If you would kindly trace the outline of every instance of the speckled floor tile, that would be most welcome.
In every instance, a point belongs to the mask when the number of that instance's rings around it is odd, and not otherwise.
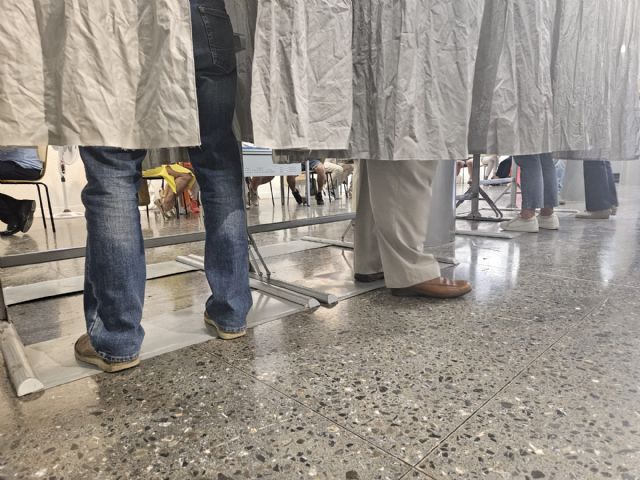
[[[603,300],[599,286],[592,284],[582,291],[573,290],[573,282],[562,279],[526,275],[521,278],[505,278],[503,273],[490,268],[480,268],[468,273],[479,284],[493,285],[486,291],[480,289],[470,297],[455,302],[394,298],[386,291],[377,292],[311,315],[301,315],[254,330],[245,344],[223,344],[219,353],[229,361],[397,456],[410,463],[416,463],[448,433],[493,395],[534,357],[550,345]]]
[[[421,469],[437,478],[470,479],[490,478],[503,479],[606,479],[637,480],[640,476],[640,326],[636,319],[640,303],[637,290],[618,291],[599,309],[537,360],[510,385],[449,438],[421,464]]]
[[[0,478],[106,479],[111,478],[196,478],[239,479],[252,478],[397,479],[411,468],[284,396],[219,361],[215,356],[204,356],[202,350],[192,348],[169,354],[143,363],[142,367],[120,375],[109,376],[103,375],[51,390],[28,402],[11,399],[12,392],[5,390],[1,396],[11,407],[0,412]]]
[[[453,255],[460,261],[465,263],[492,266],[508,270],[516,268],[520,271],[539,272],[575,279],[597,281],[606,284],[622,285],[640,287],[640,250],[628,247],[640,243],[640,224],[635,216],[626,216],[624,212],[608,221],[588,221],[567,217],[561,218],[561,230],[556,232],[552,231],[542,231],[538,234],[525,234],[512,241],[473,237],[457,237],[453,254],[451,246],[433,250],[437,253]],[[629,204],[624,208],[633,208]]]

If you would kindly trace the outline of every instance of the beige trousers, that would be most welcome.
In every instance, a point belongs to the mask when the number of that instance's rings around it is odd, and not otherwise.
[[[362,274],[384,272],[386,285],[390,288],[406,288],[440,276],[439,264],[432,255],[423,252],[425,242],[432,195],[432,182],[436,172],[437,162],[425,161],[395,161],[361,160],[359,166],[357,204],[357,218],[355,224],[355,272]]]

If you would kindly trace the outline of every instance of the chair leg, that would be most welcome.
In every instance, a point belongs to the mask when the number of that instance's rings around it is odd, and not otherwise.
[[[41,213],[45,230],[47,229],[46,216],[44,210],[44,209],[40,188],[40,184],[36,183],[34,185],[36,186],[38,195]]]
[[[270,189],[272,200],[272,204],[275,208],[275,202],[272,183],[271,180],[269,183]]]
[[[47,185],[43,183],[44,184],[42,184],[45,190],[50,218],[53,233],[55,233],[56,229],[53,215],[51,202],[50,197],[49,190]]]

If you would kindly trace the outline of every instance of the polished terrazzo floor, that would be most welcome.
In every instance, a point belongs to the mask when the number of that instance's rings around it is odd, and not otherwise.
[[[640,479],[640,234],[639,193],[623,188],[619,215],[608,221],[584,221],[562,216],[562,231],[522,235],[512,241],[460,236],[453,245],[437,249],[437,253],[455,256],[462,263],[446,275],[471,279],[476,289],[469,297],[454,301],[399,299],[382,290],[254,328],[244,340],[228,343],[215,340],[143,362],[138,369],[116,375],[102,375],[56,388],[29,399],[16,399],[6,378],[0,377],[0,478],[91,479],[259,479],[529,479]],[[80,295],[12,307],[10,311],[27,344],[83,327]],[[207,288],[200,274],[192,273],[148,282],[148,312],[182,308],[203,300]],[[49,270],[7,269],[2,276],[11,283],[23,283],[43,275],[74,274],[82,262],[72,261],[48,266]],[[324,250],[274,260],[274,267],[298,268],[310,274],[335,260]],[[338,238],[346,226],[339,224],[259,237],[266,244],[310,234]],[[175,249],[158,249],[150,258],[159,262],[177,254]],[[201,245],[179,247],[197,253]]]

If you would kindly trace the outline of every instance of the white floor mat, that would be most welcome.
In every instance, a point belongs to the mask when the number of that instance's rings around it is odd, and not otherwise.
[[[214,339],[215,335],[204,325],[202,306],[193,307],[142,321],[146,334],[141,354],[142,360]],[[98,369],[77,362],[74,357],[73,346],[79,334],[64,337],[28,346],[25,349],[30,362],[37,376],[47,389],[100,373]],[[253,291],[254,306],[248,317],[248,327],[254,327],[304,310],[303,307]]]

